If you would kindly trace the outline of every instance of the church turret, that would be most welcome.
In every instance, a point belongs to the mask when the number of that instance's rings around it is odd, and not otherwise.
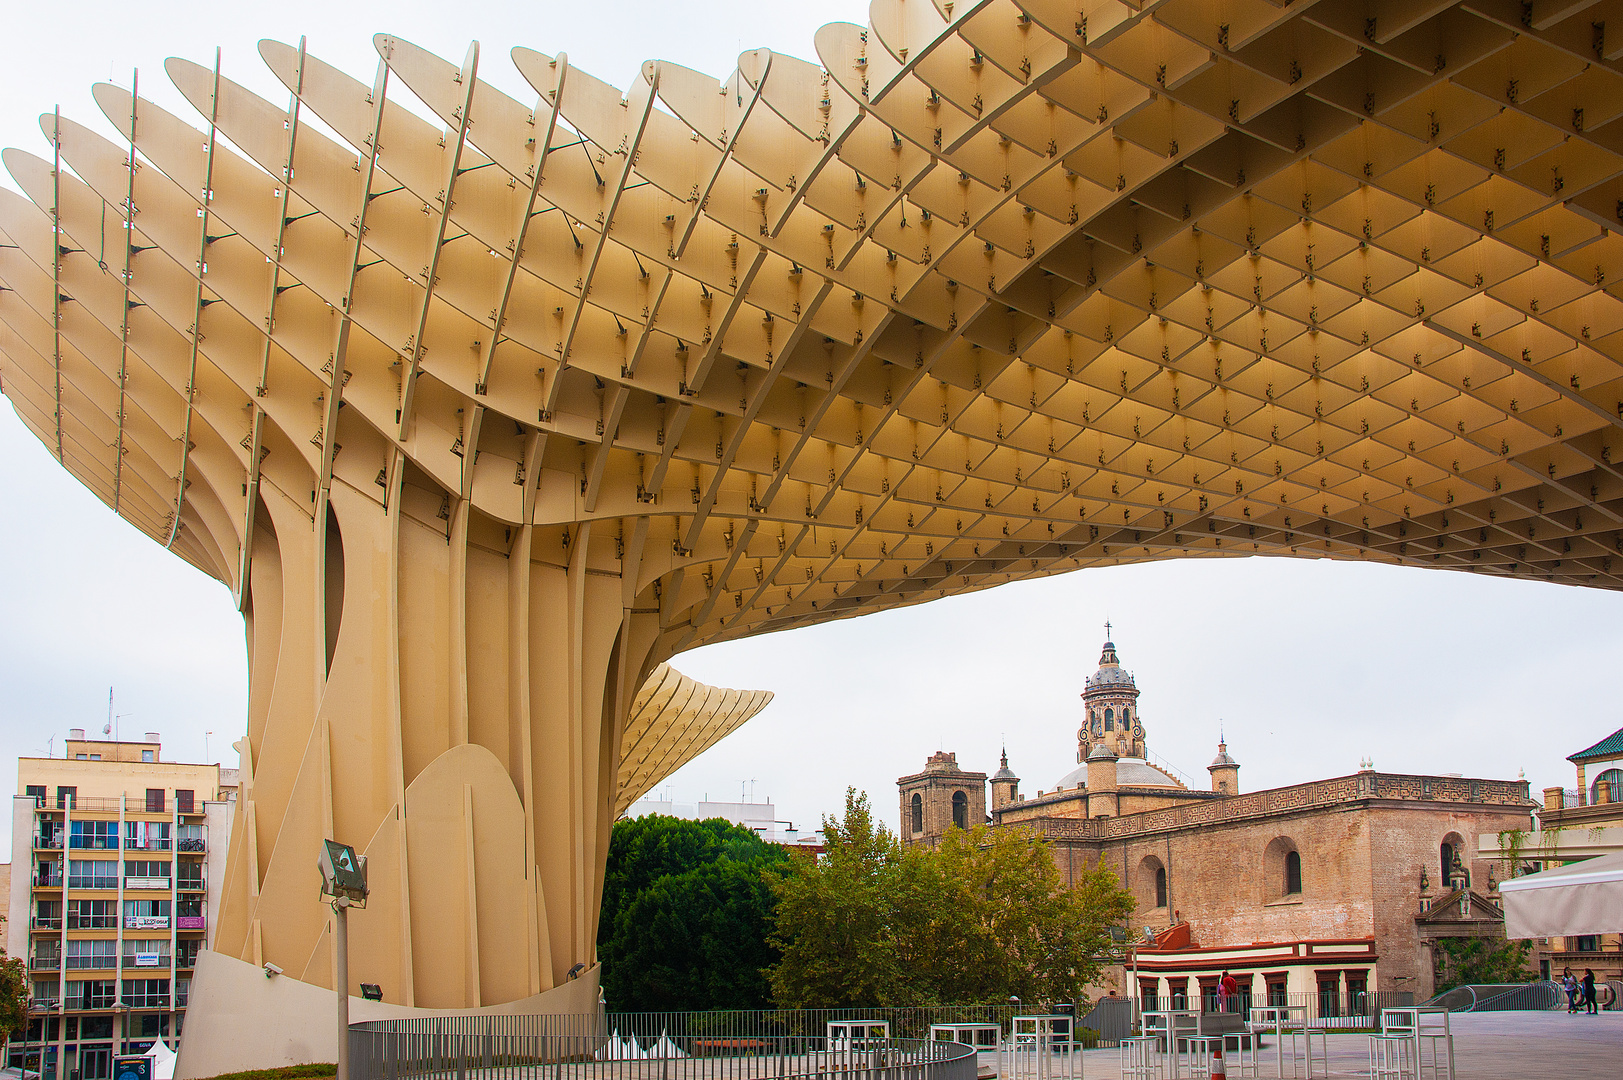
[[[1019,779],[1009,767],[1005,747],[1000,758],[1000,768],[990,779],[991,795],[991,809],[995,811],[1017,800]]]
[[[1107,639],[1103,646],[1097,671],[1087,679],[1083,697],[1085,709],[1084,722],[1078,733],[1078,762],[1088,762],[1093,746],[1107,745],[1118,758],[1145,758],[1144,730],[1138,714],[1137,701],[1139,693],[1132,675],[1122,667],[1114,643],[1108,638],[1111,625],[1106,623]]]
[[[1220,794],[1235,795],[1240,791],[1238,779],[1240,765],[1227,753],[1226,742],[1220,737],[1217,755],[1208,767],[1212,777],[1212,790]]]

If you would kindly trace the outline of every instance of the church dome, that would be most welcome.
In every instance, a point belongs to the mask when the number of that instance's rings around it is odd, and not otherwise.
[[[1121,688],[1136,689],[1132,675],[1121,667],[1113,642],[1107,640],[1104,644],[1097,671],[1088,677],[1085,684],[1086,691]]]
[[[1178,788],[1182,785],[1167,773],[1143,760],[1131,758],[1120,758],[1117,763],[1117,786],[1122,787],[1165,787]],[[1087,784],[1087,764],[1082,764],[1067,774],[1059,780],[1059,789],[1070,790]]]

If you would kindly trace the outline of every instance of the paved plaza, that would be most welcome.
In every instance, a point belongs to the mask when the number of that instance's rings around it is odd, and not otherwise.
[[[1618,1076],[1623,1068],[1623,1012],[1590,1016],[1560,1012],[1457,1014],[1450,1018],[1455,1048],[1456,1076],[1464,1080],[1570,1080]],[[1367,1034],[1331,1035],[1328,1039],[1331,1077],[1368,1076]],[[1120,1080],[1118,1049],[1102,1049],[1085,1053],[1084,1075],[1089,1080]],[[1275,1077],[1276,1060],[1271,1039],[1259,1056],[1259,1077]]]

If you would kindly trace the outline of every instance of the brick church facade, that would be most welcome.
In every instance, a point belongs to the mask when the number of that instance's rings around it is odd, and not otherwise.
[[[1308,996],[1356,1009],[1364,991],[1410,991],[1421,1001],[1433,995],[1433,943],[1444,937],[1503,937],[1497,883],[1505,868],[1477,855],[1479,838],[1529,826],[1534,808],[1526,782],[1384,773],[1367,766],[1350,775],[1249,793],[1240,791],[1240,767],[1222,742],[1210,767],[1211,790],[1194,790],[1149,761],[1136,683],[1107,640],[1098,671],[1086,681],[1076,767],[1051,789],[1024,796],[1006,758],[994,775],[960,770],[953,754],[933,754],[923,772],[898,779],[902,840],[911,844],[933,844],[949,829],[990,821],[993,828],[1022,828],[1048,841],[1061,873],[1069,877],[1101,864],[1112,869],[1137,900],[1134,940],[1148,927],[1156,941],[1136,948],[1140,994],[1169,1005],[1211,999],[1224,969],[1240,983],[1242,1000],[1298,1003]],[[1130,969],[1118,969],[1119,989],[1130,994]]]

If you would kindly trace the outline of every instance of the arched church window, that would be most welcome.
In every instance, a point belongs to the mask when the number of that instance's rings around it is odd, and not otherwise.
[[[961,829],[968,829],[968,801],[967,796],[963,791],[953,793],[952,802],[952,814],[954,826]]]
[[[1165,868],[1161,867],[1156,869],[1156,907],[1167,907],[1167,874]]]
[[[1114,731],[1114,709],[1107,708],[1105,711],[1105,731]]]
[[[1285,855],[1284,866],[1285,877],[1284,890],[1286,895],[1298,894],[1302,893],[1301,859],[1298,851],[1292,850]]]
[[[1623,802],[1623,770],[1609,769],[1600,774],[1593,783],[1590,794],[1590,801],[1592,805]]]
[[[916,834],[923,832],[923,808],[921,794],[915,793],[911,796],[910,811],[912,832]]]
[[[1441,878],[1444,888],[1450,887],[1449,883],[1453,873],[1454,848],[1452,844],[1445,842],[1440,847]]]

